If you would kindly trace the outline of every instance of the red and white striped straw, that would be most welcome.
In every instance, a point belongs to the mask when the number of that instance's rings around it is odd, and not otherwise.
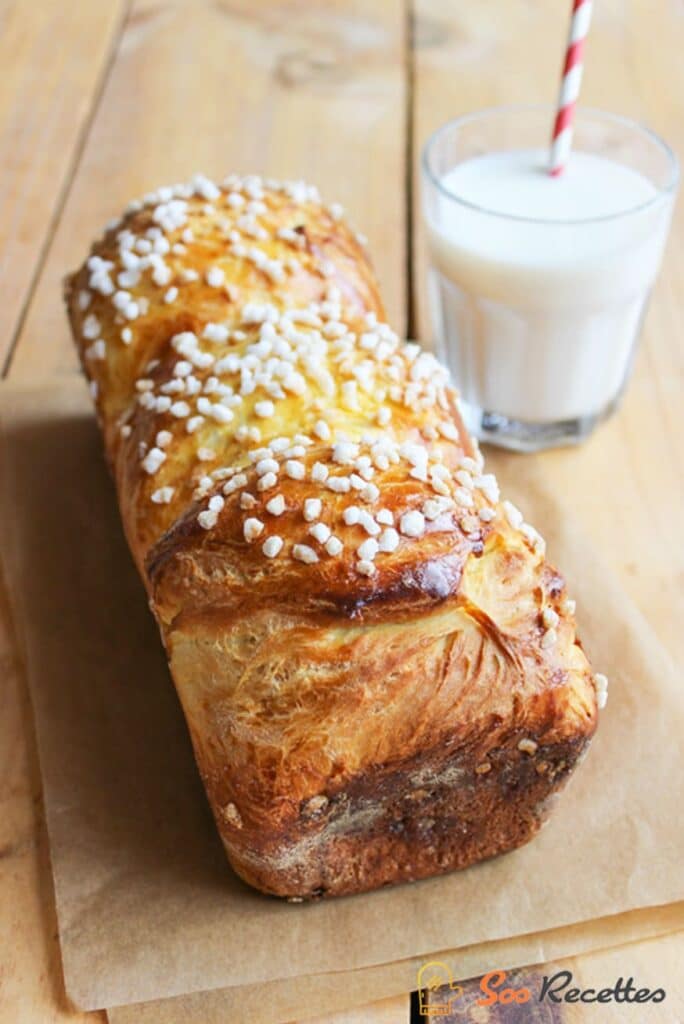
[[[572,142],[574,115],[582,78],[584,48],[592,13],[592,0],[573,0],[573,5],[562,80],[552,138],[549,170],[551,175],[556,176],[561,174],[569,158]]]

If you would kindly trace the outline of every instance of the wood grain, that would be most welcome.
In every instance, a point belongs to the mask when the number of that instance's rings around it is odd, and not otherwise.
[[[343,203],[353,221],[368,235],[391,318],[402,329],[405,291],[405,121],[404,14],[402,0],[382,0],[369,6],[364,0],[333,0],[313,5],[290,0],[212,2],[137,0],[125,25],[120,48],[79,165],[10,369],[10,379],[30,379],[75,368],[75,359],[65,322],[60,283],[66,271],[80,263],[102,224],[133,197],[164,183],[185,179],[198,169],[221,179],[229,170],[315,181],[324,196]]]
[[[0,65],[3,79],[0,94],[0,151],[4,155],[0,172],[0,374],[9,355],[45,247],[48,243],[87,123],[97,99],[100,84],[106,72],[108,56],[115,41],[127,0],[111,0],[107,3],[71,2],[56,4],[54,0],[4,1],[0,3]]]
[[[582,447],[534,455],[552,489],[563,497],[569,514],[576,517],[619,575],[627,591],[675,657],[684,655],[683,613],[684,549],[679,536],[684,510],[684,453],[681,409],[684,321],[684,208],[680,202],[660,278],[655,289],[634,374],[623,408]],[[567,11],[560,4],[531,4],[524,0],[512,0],[504,6],[492,2],[448,6],[437,0],[416,0],[414,150],[416,160],[425,141],[439,124],[466,111],[501,102],[554,100],[565,36]],[[684,70],[680,56],[684,45],[684,11],[665,0],[605,0],[596,9],[588,46],[582,100],[587,105],[601,106],[647,121],[680,152],[684,152]],[[414,283],[420,336],[429,342],[430,334],[425,298],[425,248],[417,187],[414,209],[416,268]]]
[[[230,169],[309,178],[330,198],[342,201],[371,244],[393,322],[404,327],[406,302],[406,102],[411,81],[415,88],[412,141],[415,159],[428,134],[448,117],[496,102],[554,100],[565,38],[567,5],[513,0],[446,5],[442,0],[413,0],[415,55],[406,69],[405,0],[333,0],[314,4],[299,0],[135,0],[101,98],[98,91],[125,0],[103,3],[0,0],[0,51],[4,86],[0,100],[0,141],[6,157],[0,170],[0,367],[30,298],[8,374],[14,383],[44,380],[75,369],[61,303],[61,275],[80,261],[95,231],[131,196],[200,168],[218,176]],[[684,556],[678,533],[684,505],[681,404],[684,319],[684,212],[680,205],[667,258],[652,304],[634,379],[622,412],[582,448],[537,456],[549,479],[620,574],[625,586],[675,655],[684,651],[680,622]],[[4,593],[0,588],[0,941],[4,956],[0,978],[0,1021],[45,1022],[105,1019],[69,1011],[63,993],[37,759],[23,670]],[[684,153],[684,11],[669,0],[604,0],[596,6],[582,100],[645,119]],[[622,973],[651,986],[667,984],[668,1002],[645,1020],[681,1021],[684,1004],[680,965],[684,934],[568,961],[583,985],[609,984]],[[408,1024],[408,1001],[404,998],[324,1020],[326,1024]],[[417,174],[414,179],[415,291],[420,335],[429,340],[423,288],[425,262]],[[573,1009],[562,1017],[563,1024],[592,1020]],[[624,1020],[603,1005],[595,1021]],[[495,1023],[477,1008],[463,1020]]]
[[[231,170],[304,178],[316,182],[327,197],[341,201],[369,238],[393,322],[402,325],[405,293],[405,20],[402,0],[383,0],[370,8],[360,0],[342,0],[314,6],[296,2],[161,2],[145,0],[134,3],[125,25],[117,55],[67,195],[67,199],[10,365],[10,380],[24,384],[74,369],[75,363],[65,324],[60,283],[65,270],[79,263],[100,226],[131,198],[161,183],[189,176],[199,168],[219,177]],[[53,920],[43,930],[52,937],[49,957],[31,961],[26,953],[12,970],[12,988],[7,993],[8,1020],[20,1006],[22,1023],[52,1019],[37,997],[59,976]],[[401,1024],[409,1019],[408,995],[356,1013],[358,1024]],[[30,848],[17,850],[18,870],[35,873]],[[26,891],[3,907],[9,916],[31,902]],[[61,987],[57,985],[50,1014],[61,1015]],[[41,927],[28,914],[27,929]],[[32,1000],[22,995],[22,987],[37,996]],[[400,187],[387,188],[388,179]]]
[[[40,776],[28,692],[4,583],[0,574],[0,947],[3,953],[0,968],[0,1021],[25,1024],[53,1024],[106,1021],[105,1014],[77,1014],[68,1006],[63,987],[47,839],[42,812]]]

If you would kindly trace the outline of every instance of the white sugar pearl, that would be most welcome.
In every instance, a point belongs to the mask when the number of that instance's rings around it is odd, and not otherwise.
[[[449,487],[445,481],[437,477],[433,476],[430,481],[433,489],[437,494],[444,496],[449,496]]]
[[[276,474],[272,472],[269,472],[260,477],[257,483],[257,487],[259,491],[265,491],[277,485],[278,479]]]
[[[509,523],[514,529],[519,529],[523,522],[523,516],[519,509],[512,503],[506,500],[503,503],[504,512]]]
[[[308,531],[310,535],[314,537],[319,543],[324,544],[330,538],[331,534],[330,528],[325,524],[321,522],[317,522],[309,527]]]
[[[358,524],[360,520],[361,511],[358,506],[351,505],[344,509],[343,516],[345,524],[352,526]]]
[[[276,495],[266,503],[266,509],[271,515],[279,516],[285,511],[285,498],[281,495]]]
[[[368,534],[374,537],[380,534],[381,529],[371,514],[363,508],[359,515],[359,523]]]
[[[85,320],[82,327],[82,332],[85,339],[90,340],[95,340],[98,336],[100,334],[101,328],[99,320],[91,313]]]
[[[215,288],[219,288],[223,284],[225,277],[224,271],[217,267],[212,267],[206,272],[205,279],[208,285]]]
[[[305,521],[312,522],[318,519],[321,513],[322,507],[322,503],[320,499],[316,498],[307,498],[304,503],[304,508],[303,513]]]
[[[325,544],[325,551],[331,556],[335,557],[340,554],[343,549],[343,544],[337,537],[331,536]]]
[[[247,475],[240,473],[229,479],[223,487],[223,495],[229,495],[233,493],[241,487],[244,487],[247,483]]]
[[[209,414],[214,421],[221,423],[231,422],[234,417],[230,409],[218,403],[214,403],[211,407]]]
[[[384,530],[379,539],[378,546],[379,551],[383,553],[390,553],[396,550],[399,544],[400,540],[398,532],[393,527],[389,527]]]
[[[423,514],[428,521],[433,521],[439,517],[445,509],[443,503],[438,499],[429,499],[424,502],[422,509]]]
[[[274,403],[269,400],[264,400],[255,403],[254,410],[256,415],[261,418],[268,418],[273,416],[275,408]]]
[[[169,410],[170,414],[177,418],[182,418],[187,417],[190,413],[190,407],[186,401],[178,401],[173,403]]]
[[[366,561],[372,561],[378,553],[379,547],[378,543],[374,538],[370,537],[361,544],[356,550],[360,559]]]
[[[172,273],[171,269],[163,263],[159,263],[154,270],[152,276],[154,283],[161,287],[166,287],[169,283],[171,279]]]
[[[372,504],[379,498],[380,494],[379,488],[373,482],[365,484],[365,485],[360,492],[360,497],[366,502]]]
[[[226,326],[211,322],[204,327],[202,337],[211,342],[216,343],[223,343],[228,340],[229,331]]]
[[[269,458],[265,458],[258,461],[255,468],[258,476],[263,476],[267,473],[277,473],[279,470],[279,465],[276,460]]]
[[[95,360],[104,360],[106,357],[106,345],[104,339],[98,339],[91,344],[85,351],[85,355]]]
[[[168,504],[172,499],[174,492],[174,487],[167,486],[158,489],[151,494],[151,501],[156,504]]]
[[[332,456],[334,462],[343,465],[352,465],[358,455],[358,446],[350,442],[340,442],[334,445]]]
[[[208,530],[215,526],[218,518],[218,514],[210,510],[204,510],[198,514],[197,520],[199,524],[203,529]]]
[[[473,498],[471,493],[466,487],[457,487],[454,492],[454,498],[461,507],[468,508],[472,508],[474,504]]]
[[[204,422],[204,417],[200,415],[196,415],[196,416],[188,418],[186,422],[186,429],[187,433],[191,434],[195,432]]]
[[[527,523],[523,522],[520,527],[521,532],[532,546],[537,553],[544,554],[546,546],[544,539],[534,527]]]
[[[468,534],[479,534],[479,530],[480,522],[479,518],[472,515],[467,514],[460,519],[459,524],[463,531]]]
[[[293,556],[295,559],[307,564],[312,564],[318,561],[318,556],[314,550],[307,545],[299,544],[295,544],[293,548]]]
[[[327,488],[334,493],[349,493],[351,486],[349,478],[345,476],[329,478],[326,482]]]
[[[246,519],[243,526],[243,533],[246,541],[250,542],[258,538],[263,531],[264,525],[259,519],[251,517]]]
[[[328,425],[324,420],[318,420],[313,429],[314,435],[321,440],[326,441],[330,439],[331,435],[330,427]]]
[[[153,447],[148,452],[142,462],[142,466],[146,473],[150,475],[155,474],[166,459],[166,454],[159,448]]]
[[[224,498],[220,495],[215,495],[210,498],[208,504],[208,508],[212,511],[219,512],[223,509],[225,502]]]
[[[287,476],[295,480],[300,480],[304,479],[305,473],[305,466],[302,462],[295,460],[287,460],[284,465],[284,469]]]
[[[458,431],[455,425],[449,421],[443,421],[438,424],[438,429],[442,436],[451,441],[458,441],[459,439]]]
[[[608,694],[608,679],[603,673],[595,673],[594,680],[598,708],[602,709],[606,706]]]
[[[274,558],[279,554],[283,546],[283,541],[281,537],[276,535],[272,535],[265,540],[262,546],[262,551],[265,556],[269,558]]]
[[[270,457],[270,448],[262,447],[257,449],[252,450],[248,453],[250,461],[255,464],[263,458],[267,458]]]
[[[371,576],[377,572],[377,568],[373,562],[368,560],[361,560],[356,563],[356,568],[359,573],[366,576]]]
[[[425,529],[425,519],[421,512],[414,509],[403,514],[400,521],[400,530],[405,536],[418,537],[424,533]]]

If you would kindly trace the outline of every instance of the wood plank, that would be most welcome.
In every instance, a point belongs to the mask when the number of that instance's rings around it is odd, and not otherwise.
[[[642,1022],[656,1021],[660,1024],[680,1024],[684,1016],[684,980],[681,969],[684,932],[542,965],[507,971],[505,980],[492,979],[491,988],[500,993],[507,987],[518,990],[527,988],[531,996],[529,1001],[521,1005],[496,1002],[483,1008],[477,1001],[488,997],[481,988],[481,977],[460,982],[463,992],[451,1004],[450,1012],[437,1015],[441,1024],[470,1024],[474,1022],[492,1024],[571,1024],[620,1024],[631,1017]],[[665,998],[661,1003],[645,1002],[638,1006],[614,1001],[599,1004],[579,1003],[552,1003],[548,998],[540,1003],[538,999],[544,978],[567,970],[573,975],[563,991],[573,988],[599,990],[614,987],[619,979],[633,978],[633,989],[665,990]],[[434,1013],[441,1006],[447,1005],[451,994],[448,988],[442,987],[423,993],[424,1020],[431,1019],[428,1009]]]
[[[2,973],[0,979],[0,1021],[27,1024],[79,1024],[105,1022],[105,1015],[77,1013],[68,1006],[63,988],[46,832],[43,819],[40,776],[27,686],[14,632],[4,583],[0,574],[0,948],[2,952]]]
[[[682,580],[684,576],[684,550],[676,535],[684,510],[684,451],[681,441],[682,336],[684,320],[684,206],[680,202],[662,272],[650,307],[634,377],[622,410],[584,446],[535,456],[550,484],[620,576],[626,590],[674,655],[684,655]],[[501,102],[554,100],[567,25],[567,10],[560,4],[530,4],[525,0],[512,0],[504,6],[494,0],[481,0],[476,4],[446,6],[439,0],[416,0],[414,150],[417,162],[421,146],[439,124],[466,111]],[[588,49],[582,97],[584,104],[605,107],[649,122],[681,153],[684,148],[684,69],[680,58],[684,42],[684,17],[666,0],[607,0],[596,8]],[[425,249],[417,189],[413,220],[417,262],[415,285],[420,337],[430,340],[425,298]]]
[[[131,198],[163,183],[187,178],[198,169],[219,178],[231,170],[307,179],[317,184],[325,197],[342,202],[356,226],[368,236],[392,319],[402,329],[405,292],[405,204],[404,13],[402,0],[383,0],[370,6],[362,0],[336,0],[312,5],[276,0],[255,4],[249,0],[200,4],[188,0],[161,4],[156,0],[136,0],[124,29],[120,49],[104,93],[10,369],[11,380],[72,370],[75,364],[61,301],[61,277],[81,261],[99,228]]]
[[[282,177],[305,177],[317,183],[325,195],[343,202],[355,222],[369,237],[392,318],[402,326],[405,291],[405,200],[403,187],[388,190],[386,178],[404,183],[404,12],[401,0],[383,0],[369,13],[361,0],[342,0],[315,7],[283,2],[263,3],[163,4],[144,0],[134,3],[111,74],[76,173],[13,359],[9,375],[14,383],[35,381],[75,367],[61,304],[61,277],[81,259],[99,226],[132,197],[160,183],[186,177],[200,167],[219,177],[229,170],[256,171]],[[359,1022],[409,1021],[409,1001],[407,997],[357,1013]],[[348,173],[352,162],[358,173]]]
[[[107,67],[107,59],[118,31],[127,0],[112,0],[107,4],[75,0],[57,5],[53,0],[33,0],[29,3],[4,0],[0,5],[0,63],[4,83],[0,95],[0,151],[5,155],[0,170],[0,374],[7,359],[45,247],[47,243],[101,82]]]

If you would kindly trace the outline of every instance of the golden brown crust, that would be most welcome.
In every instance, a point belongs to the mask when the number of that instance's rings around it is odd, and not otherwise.
[[[244,878],[266,891],[292,897],[354,891],[459,867],[518,844],[534,834],[546,804],[586,745],[597,723],[594,678],[575,636],[574,614],[561,577],[545,562],[543,540],[499,494],[461,420],[455,395],[438,363],[415,345],[404,345],[384,322],[377,284],[362,247],[335,207],[325,207],[310,187],[231,177],[220,187],[199,176],[191,183],[148,196],[109,228],[65,288],[69,315],[85,372],[91,381],[130,547],[148,588],[214,813],[230,858]]]

